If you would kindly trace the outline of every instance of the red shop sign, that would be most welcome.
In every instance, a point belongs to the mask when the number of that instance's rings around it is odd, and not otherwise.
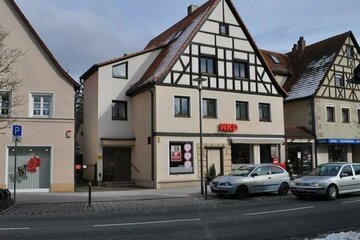
[[[238,125],[236,124],[223,123],[219,124],[218,128],[219,132],[234,132],[238,130]]]

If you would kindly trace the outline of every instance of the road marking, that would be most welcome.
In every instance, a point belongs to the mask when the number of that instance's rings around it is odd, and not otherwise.
[[[250,213],[244,214],[247,216],[257,215],[261,215],[275,213],[286,212],[293,211],[297,211],[301,210],[314,208],[314,206],[308,206],[306,207],[294,208],[278,210],[268,211],[262,212]]]
[[[8,231],[23,230],[30,230],[30,228],[29,227],[26,227],[22,228],[0,228],[0,231]]]
[[[198,218],[194,219],[179,219],[173,220],[155,221],[143,222],[125,223],[113,224],[109,224],[93,225],[93,227],[105,227],[122,226],[126,226],[143,225],[155,224],[170,223],[187,222],[196,221],[200,221],[200,219]]]
[[[343,204],[347,204],[352,203],[360,202],[360,200],[355,200],[351,201],[347,201],[341,203]]]

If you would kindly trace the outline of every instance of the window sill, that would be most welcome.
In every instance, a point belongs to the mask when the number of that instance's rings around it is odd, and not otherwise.
[[[173,117],[178,118],[192,118],[189,116],[184,116],[176,115]]]

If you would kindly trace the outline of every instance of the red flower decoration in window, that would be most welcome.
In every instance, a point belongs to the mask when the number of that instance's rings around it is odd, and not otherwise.
[[[36,168],[39,167],[40,167],[40,162],[41,162],[39,158],[35,156],[34,156],[27,162],[26,167],[27,172],[32,173],[36,173]]]

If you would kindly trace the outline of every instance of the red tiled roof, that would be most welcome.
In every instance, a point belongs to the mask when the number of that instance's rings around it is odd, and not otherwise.
[[[288,55],[272,51],[264,50],[260,49],[260,53],[261,53],[264,59],[274,74],[284,75],[288,75],[289,76],[293,74],[291,69],[289,61],[289,57]],[[280,63],[275,63],[271,57],[272,56],[278,57],[276,58],[279,59]]]

